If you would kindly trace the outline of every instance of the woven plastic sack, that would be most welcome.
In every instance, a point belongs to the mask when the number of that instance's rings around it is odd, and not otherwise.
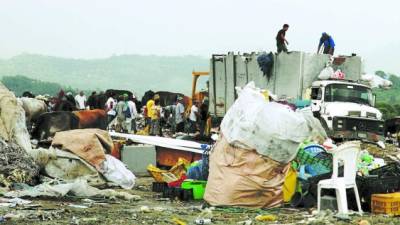
[[[225,116],[221,124],[221,130],[230,145],[249,150],[254,149],[259,153],[281,163],[287,163],[294,159],[297,153],[299,144],[307,139],[316,140],[326,139],[326,134],[320,123],[312,114],[311,110],[303,110],[296,113],[286,106],[275,102],[267,102],[257,88],[255,88],[254,82],[251,82],[240,91],[238,98],[228,111]]]

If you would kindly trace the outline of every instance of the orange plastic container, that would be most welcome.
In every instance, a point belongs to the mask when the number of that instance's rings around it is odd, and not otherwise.
[[[396,216],[400,215],[400,192],[396,192],[398,193],[382,194],[373,194],[371,200],[371,209],[373,213],[380,214],[385,214],[389,215]]]

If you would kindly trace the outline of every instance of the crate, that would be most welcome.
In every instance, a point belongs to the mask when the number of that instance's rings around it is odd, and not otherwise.
[[[372,175],[374,176],[357,177],[357,184],[360,195],[361,201],[362,201],[364,206],[362,210],[368,211],[372,210],[371,209],[371,198],[373,194],[384,194],[398,192],[400,191],[400,177],[381,177],[377,175]]]
[[[400,215],[400,194],[398,191],[397,193],[385,194],[373,194],[371,200],[371,202],[372,212],[378,214],[385,214],[393,216],[397,216]]]
[[[153,182],[152,185],[152,191],[155,192],[163,192],[165,188],[169,187],[168,186],[166,182]]]
[[[398,163],[391,163],[384,166],[370,171],[369,174],[372,175],[377,175],[382,178],[387,177],[400,177],[400,164]]]

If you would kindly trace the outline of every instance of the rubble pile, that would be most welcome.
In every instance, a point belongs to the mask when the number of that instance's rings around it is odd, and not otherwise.
[[[24,183],[28,184],[33,185],[37,184],[40,168],[31,156],[23,149],[18,145],[12,142],[8,143],[3,140],[0,140],[0,185],[8,187],[13,183]]]

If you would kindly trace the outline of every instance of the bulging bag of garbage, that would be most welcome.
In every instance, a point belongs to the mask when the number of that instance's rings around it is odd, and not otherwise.
[[[102,167],[101,172],[106,179],[111,182],[116,184],[125,189],[131,189],[134,187],[136,178],[134,174],[129,170],[127,168],[124,163],[112,156],[107,154],[106,159],[103,163]]]
[[[334,71],[332,67],[328,66],[326,67],[322,70],[318,76],[319,79],[324,80],[330,79],[334,74]]]
[[[373,88],[381,88],[388,89],[393,85],[391,81],[383,78],[377,75],[373,74],[364,74],[363,76],[362,74],[361,80],[365,81]]]
[[[225,116],[221,124],[221,130],[230,145],[249,150],[254,149],[259,153],[281,163],[287,163],[294,159],[297,153],[299,144],[307,139],[317,140],[326,138],[326,134],[318,120],[313,117],[310,110],[306,110],[295,112],[290,109],[286,106],[275,102],[267,102],[255,86],[253,81],[251,82],[241,90],[238,98],[228,111]]]

